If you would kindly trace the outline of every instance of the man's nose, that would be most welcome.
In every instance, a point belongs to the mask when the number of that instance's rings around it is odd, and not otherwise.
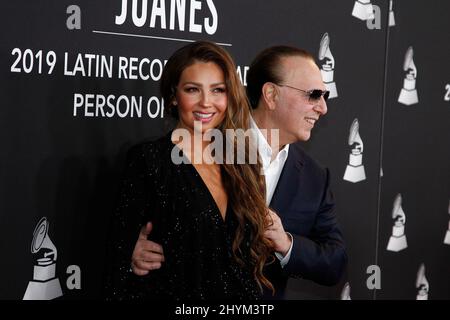
[[[321,115],[325,115],[326,114],[328,109],[327,108],[327,104],[324,98],[322,97],[321,97],[316,107],[316,109]]]

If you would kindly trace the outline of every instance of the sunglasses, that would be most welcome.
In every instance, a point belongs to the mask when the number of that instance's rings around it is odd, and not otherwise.
[[[318,102],[323,95],[324,100],[327,101],[330,93],[331,92],[327,90],[323,91],[319,89],[307,90],[309,91],[283,84],[276,84],[281,87],[285,87],[290,88],[295,90],[300,91],[307,94],[310,102]]]

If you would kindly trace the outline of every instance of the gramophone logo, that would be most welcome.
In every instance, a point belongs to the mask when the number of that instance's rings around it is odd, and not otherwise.
[[[352,17],[353,16],[361,20],[371,20],[375,18],[374,14],[374,10],[370,0],[358,0],[356,1],[355,1],[352,13]]]
[[[416,283],[416,287],[418,290],[416,298],[416,300],[428,300],[429,286],[429,284],[425,276],[425,267],[423,263],[422,263],[419,268],[417,275]]]
[[[392,234],[390,238],[387,246],[387,250],[390,251],[397,252],[407,248],[407,242],[405,234],[405,230],[406,216],[402,208],[402,198],[400,193],[395,197],[392,213],[392,217],[394,220],[394,225],[392,229]]]
[[[352,146],[351,152],[349,156],[349,164],[347,165],[343,179],[347,181],[355,183],[362,181],[366,179],[365,171],[364,167],[362,163],[363,147],[363,142],[361,139],[359,132],[359,124],[358,119],[354,119],[354,120],[351,126],[350,131],[348,142],[349,145]]]
[[[393,0],[390,0],[389,5],[389,27],[395,26],[395,18],[393,8]]]
[[[449,221],[448,230],[447,230],[444,241],[444,244],[450,245],[450,219]],[[449,202],[448,212],[450,215],[450,200]]]
[[[335,61],[333,56],[330,50],[330,38],[328,34],[329,33],[325,33],[322,38],[320,43],[319,54],[319,60],[324,60],[325,58],[325,63],[321,67],[321,73],[324,84],[326,88],[330,93],[329,98],[334,98],[338,96],[337,91],[336,85],[334,81],[334,73]]]
[[[350,291],[350,285],[348,281],[344,286],[341,293],[341,300],[351,300]]]
[[[413,58],[414,53],[412,47],[410,46],[407,51],[405,57],[403,68],[406,73],[402,88],[398,100],[398,102],[406,105],[410,105],[418,103],[418,96],[416,88],[417,69],[414,63]]]
[[[35,254],[40,253],[33,270],[33,280],[29,281],[23,300],[50,300],[62,296],[61,286],[59,280],[55,275],[56,271],[57,249],[50,239],[48,234],[49,228],[49,224],[45,216],[38,223],[35,228],[31,245],[31,253]]]

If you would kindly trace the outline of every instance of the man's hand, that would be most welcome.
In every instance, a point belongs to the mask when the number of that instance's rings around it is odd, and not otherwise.
[[[152,227],[152,223],[148,222],[145,226],[142,227],[137,241],[132,255],[131,263],[132,271],[137,275],[141,276],[145,275],[149,273],[149,271],[159,269],[164,261],[163,249],[161,245],[158,244],[147,239],[148,234],[150,234]]]
[[[273,242],[274,250],[284,256],[287,254],[291,246],[291,238],[285,231],[278,215],[272,211],[273,210],[268,209],[268,213],[266,217],[268,220],[268,226],[265,231],[264,235]]]

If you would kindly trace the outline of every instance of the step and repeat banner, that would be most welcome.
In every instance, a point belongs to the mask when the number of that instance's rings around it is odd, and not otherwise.
[[[0,267],[0,299],[101,299],[110,225],[126,150],[133,144],[161,136],[171,129],[173,122],[165,112],[158,85],[165,62],[176,49],[191,41],[206,39],[218,43],[230,52],[236,61],[238,75],[245,86],[249,64],[258,52],[271,45],[286,44],[304,48],[315,56],[326,86],[331,92],[327,114],[318,124],[304,148],[324,166],[330,168],[338,218],[347,244],[349,260],[347,271],[341,283],[333,287],[323,287],[303,279],[292,279],[288,286],[288,299],[450,299],[450,55],[448,1],[369,0],[345,1],[315,0],[160,0],[34,1],[16,0],[2,3],[0,25],[0,133],[2,149],[0,160],[0,245],[3,258]]]

